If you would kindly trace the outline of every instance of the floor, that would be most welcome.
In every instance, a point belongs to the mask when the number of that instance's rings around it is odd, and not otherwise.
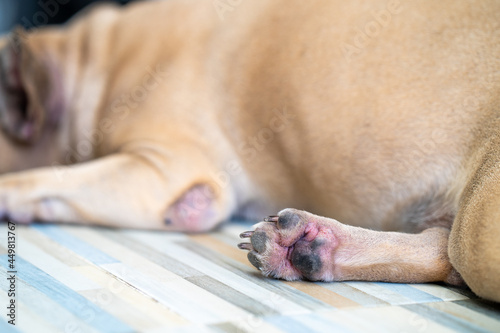
[[[264,278],[246,261],[246,253],[236,248],[239,233],[250,228],[251,224],[233,221],[214,233],[198,235],[53,225],[15,226],[15,243],[15,261],[9,263],[8,250],[8,225],[0,226],[0,308],[4,309],[0,321],[0,332],[283,332],[500,332],[500,305],[480,300],[468,291],[435,284],[414,285],[358,282],[332,283],[286,282]],[[9,297],[9,290],[15,288],[15,326],[8,324],[7,307],[14,297]],[[6,276],[15,275],[16,286],[11,286]]]

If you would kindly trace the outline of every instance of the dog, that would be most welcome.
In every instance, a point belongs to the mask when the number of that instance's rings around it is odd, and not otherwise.
[[[483,298],[500,302],[500,5],[500,1],[406,1],[400,0],[348,1],[324,0],[304,1],[264,0],[238,1],[173,0],[133,4],[123,9],[109,4],[90,9],[63,26],[29,31],[19,29],[1,39],[0,64],[1,161],[0,166],[0,216],[20,223],[41,222],[80,223],[115,227],[194,232],[209,231],[232,216],[255,218],[279,211],[240,236],[249,239],[238,246],[248,252],[249,261],[267,276],[289,280],[335,281],[354,280],[417,283],[441,281],[454,285],[466,285]]]

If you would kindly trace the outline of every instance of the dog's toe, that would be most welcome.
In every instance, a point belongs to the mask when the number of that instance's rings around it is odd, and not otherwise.
[[[255,267],[260,270],[262,270],[263,265],[259,257],[255,252],[252,251],[248,253],[247,257],[250,263]]]
[[[268,242],[268,237],[265,231],[257,231],[252,235],[251,239],[251,243],[254,249],[259,253],[264,253],[266,250],[267,246],[266,245],[267,240]]]

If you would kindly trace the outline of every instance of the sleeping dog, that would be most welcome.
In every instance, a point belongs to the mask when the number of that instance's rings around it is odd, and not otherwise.
[[[86,11],[67,25],[31,31],[17,30],[0,40],[0,120],[2,127],[0,173],[0,215],[20,223],[43,221],[194,232],[210,230],[233,215],[250,218],[272,214],[251,231],[242,233],[250,262],[268,276],[290,280],[299,279],[331,281],[352,280],[410,282],[444,281],[456,285],[467,285],[480,296],[500,302],[500,6],[499,1],[378,1],[286,0],[218,1],[175,0],[139,3],[122,9],[108,5]]]

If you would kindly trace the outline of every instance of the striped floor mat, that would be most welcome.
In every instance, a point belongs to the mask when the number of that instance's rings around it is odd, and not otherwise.
[[[129,230],[113,230],[93,227],[49,225],[15,226],[15,239],[8,239],[8,225],[0,226],[0,308],[4,309],[0,323],[0,332],[260,332],[500,332],[500,305],[480,300],[468,291],[434,284],[415,285],[359,282],[331,283],[287,282],[264,278],[247,262],[246,253],[236,248],[239,233],[250,228],[248,223],[232,222],[214,233],[197,235]],[[8,324],[13,299],[15,326]],[[16,253],[15,261],[10,260],[8,250],[14,246]]]

